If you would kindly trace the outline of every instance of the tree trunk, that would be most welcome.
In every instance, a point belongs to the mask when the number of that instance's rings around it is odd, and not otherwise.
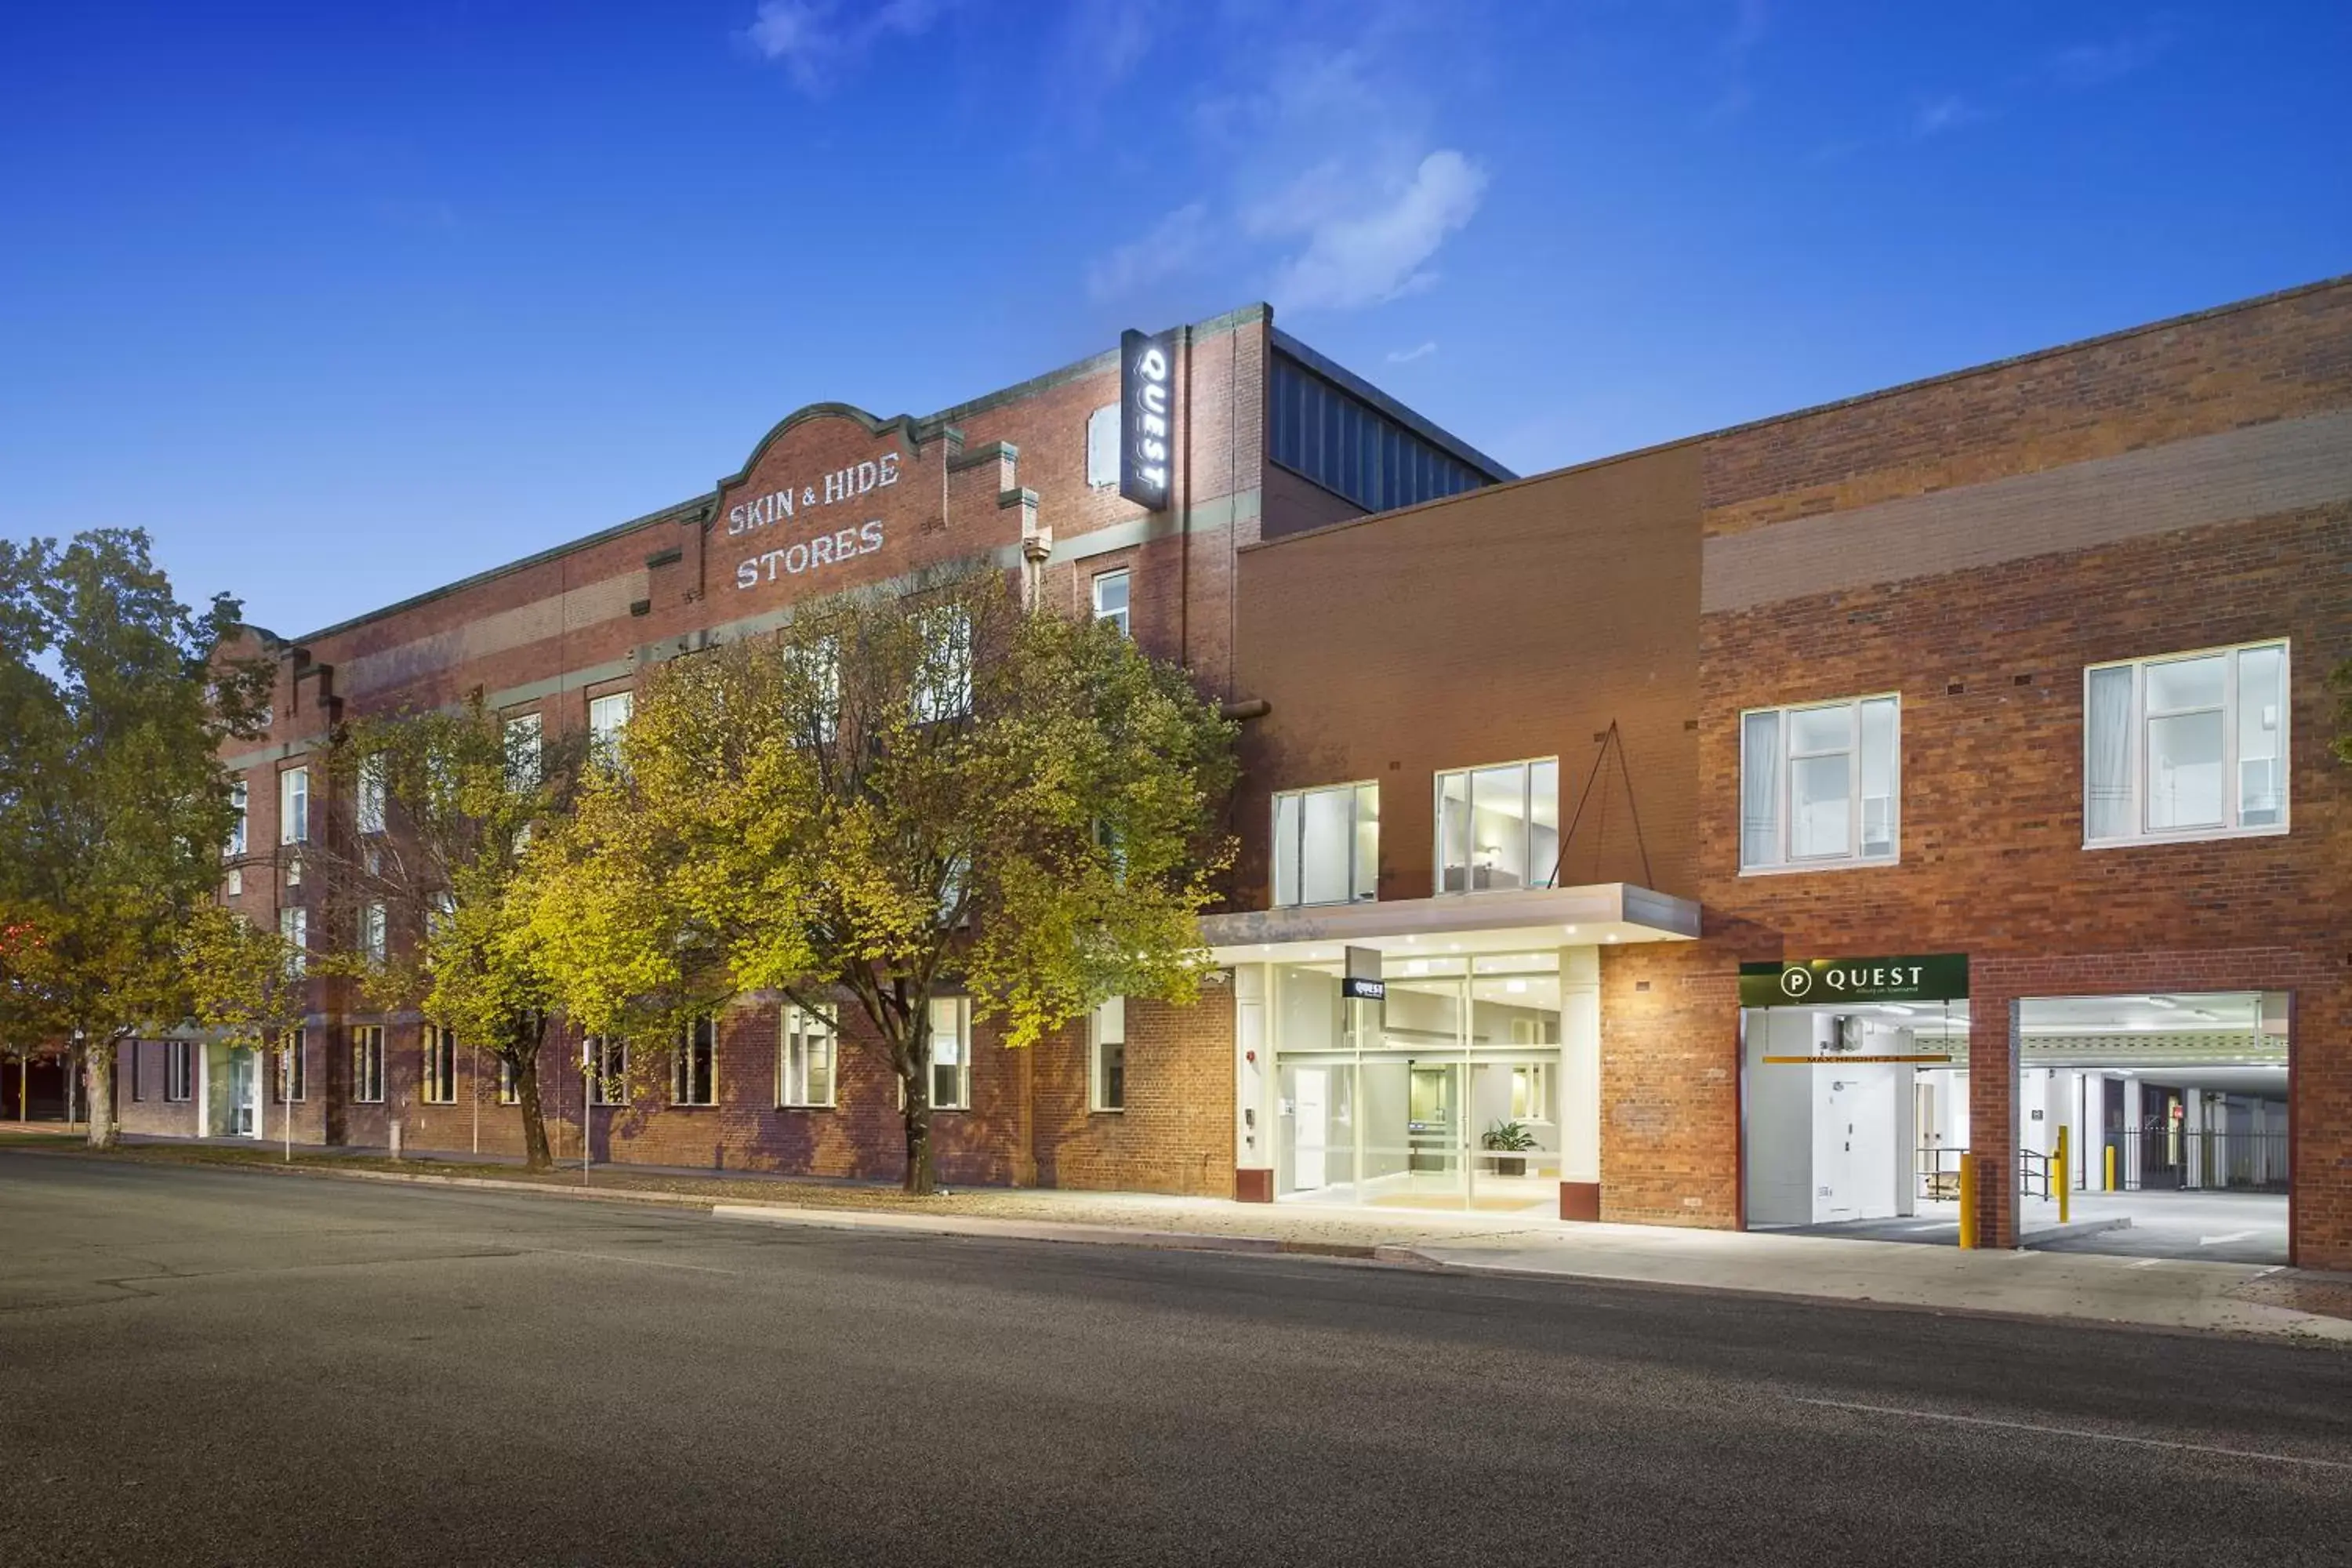
[[[906,1168],[903,1190],[910,1195],[929,1196],[936,1191],[931,1142],[931,1111],[928,1065],[919,1058],[913,1070],[901,1079],[906,1085],[905,1131],[906,1149]]]
[[[81,1058],[88,1117],[88,1146],[97,1149],[113,1149],[118,1143],[112,1093],[114,1043],[110,1038],[95,1046],[86,1040],[77,1047]]]
[[[539,1051],[535,1045],[512,1058],[520,1111],[522,1118],[527,1169],[535,1172],[551,1170],[553,1163],[543,1113],[539,1074]]]

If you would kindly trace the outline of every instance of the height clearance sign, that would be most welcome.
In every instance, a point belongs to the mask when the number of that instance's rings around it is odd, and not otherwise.
[[[1969,996],[1969,965],[1965,953],[1822,959],[1790,963],[1742,963],[1740,970],[1739,998],[1742,1007],[1834,1005],[1840,1003],[1908,1003],[1963,1000]]]

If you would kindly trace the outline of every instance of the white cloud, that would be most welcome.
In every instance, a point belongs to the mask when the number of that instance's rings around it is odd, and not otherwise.
[[[1410,181],[1381,190],[1370,201],[1341,215],[1327,201],[1320,202],[1305,250],[1280,265],[1272,291],[1278,309],[1352,309],[1379,303],[1431,287],[1438,275],[1425,265],[1450,236],[1464,226],[1476,211],[1489,180],[1485,171],[1456,150],[1441,149],[1423,158]]]
[[[1404,364],[1433,355],[1437,352],[1438,346],[1434,340],[1428,340],[1409,350],[1391,350],[1385,356],[1387,363],[1393,364]]]
[[[912,37],[923,32],[946,10],[952,0],[884,0],[880,5],[845,6],[842,0],[762,0],[743,36],[751,47],[767,59],[782,63],[803,91],[818,92],[886,36]]]
[[[1088,268],[1087,286],[1089,296],[1098,302],[1125,298],[1150,285],[1192,268],[1207,252],[1213,237],[1209,205],[1197,200],[1167,214],[1144,237],[1118,247],[1095,261]]]
[[[1947,94],[1922,102],[1916,113],[1913,121],[1914,134],[1924,138],[1948,132],[1988,118],[1988,112],[1957,94]]]
[[[2097,44],[2079,44],[2055,52],[2043,63],[2050,78],[2062,86],[2082,88],[2099,86],[2135,72],[2152,63],[2171,42],[2170,34],[2160,26],[2143,33]]]

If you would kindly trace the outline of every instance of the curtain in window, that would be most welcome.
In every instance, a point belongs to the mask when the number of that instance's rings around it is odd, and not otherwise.
[[[1742,807],[1741,812],[1742,865],[1748,867],[1779,864],[1780,785],[1782,765],[1780,715],[1777,712],[1751,713],[1745,719],[1741,781]]]
[[[2127,837],[2131,832],[2130,739],[2133,675],[2128,667],[2094,670],[2090,676],[2085,715],[2085,837],[2094,840]]]

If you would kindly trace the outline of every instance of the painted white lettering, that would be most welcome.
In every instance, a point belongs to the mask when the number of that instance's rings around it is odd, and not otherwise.
[[[835,547],[835,559],[838,562],[845,562],[858,552],[858,530],[853,527],[845,527],[832,536]]]
[[[833,549],[835,536],[828,534],[819,534],[808,542],[809,563],[812,567],[832,564],[833,561]]]
[[[767,565],[767,580],[772,583],[775,579],[779,564],[782,563],[785,553],[782,550],[767,552],[760,559]]]
[[[856,493],[862,495],[872,491],[878,483],[878,466],[875,461],[867,460],[856,464]]]
[[[883,542],[883,524],[879,519],[866,521],[858,531],[859,542],[858,553],[868,553],[878,550]]]
[[[797,574],[806,570],[808,564],[809,548],[805,541],[791,545],[784,554],[784,565],[787,574]]]
[[[882,486],[893,485],[898,481],[899,469],[900,454],[894,452],[883,454],[879,460],[880,474],[879,482]]]
[[[775,513],[784,518],[791,518],[794,513],[793,496],[790,487],[774,493],[772,498]]]
[[[744,531],[744,507],[739,504],[730,509],[728,531],[730,536],[739,534]]]
[[[753,587],[759,582],[758,563],[755,558],[741,562],[736,570],[736,584],[740,590]]]
[[[845,480],[847,470],[829,472],[824,476],[824,503],[830,505],[845,498],[846,490]]]

